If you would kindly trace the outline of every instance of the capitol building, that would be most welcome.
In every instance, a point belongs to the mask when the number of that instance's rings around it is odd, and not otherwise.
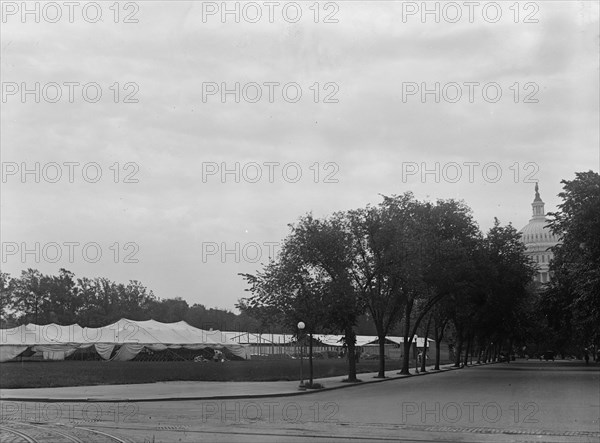
[[[526,254],[538,265],[538,272],[534,280],[541,283],[546,283],[550,281],[549,265],[550,261],[553,257],[553,253],[548,249],[554,246],[559,242],[559,237],[551,232],[547,226],[548,222],[545,216],[544,203],[540,197],[538,184],[536,182],[535,189],[535,197],[532,203],[532,217],[527,225],[521,229],[522,236],[521,239],[526,247]]]

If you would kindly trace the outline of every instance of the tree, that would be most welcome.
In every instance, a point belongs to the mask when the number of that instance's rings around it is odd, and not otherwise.
[[[454,367],[460,367],[462,362],[466,362],[476,336],[481,336],[482,332],[490,325],[486,320],[488,300],[492,299],[490,284],[491,280],[496,278],[485,243],[484,238],[479,238],[470,252],[470,260],[465,262],[463,278],[450,294],[443,304],[452,323],[453,329],[453,337],[455,344]],[[465,349],[463,358],[463,349]]]
[[[240,315],[254,320],[251,327],[245,328],[240,328],[240,331],[253,332],[260,334],[264,332],[275,332],[289,330],[285,325],[280,322],[273,323],[273,319],[276,314],[271,307],[255,303],[251,300],[242,298],[238,300],[236,307],[241,313]]]
[[[326,332],[343,331],[349,352],[349,374],[348,381],[356,381],[356,373],[354,353],[355,335],[354,327],[363,307],[354,288],[350,273],[351,263],[351,250],[345,216],[340,213],[326,219],[316,219],[310,214],[300,218],[296,225],[290,225],[290,234],[286,237],[278,257],[265,266],[263,271],[255,275],[241,274],[251,286],[252,297],[240,300],[239,306],[243,306],[245,310],[281,319],[292,330],[296,330],[296,325],[300,320],[306,324],[306,332],[311,338],[309,345],[312,351],[312,334],[318,331]],[[309,353],[310,383],[312,385],[312,352]]]
[[[148,313],[149,317],[157,321],[168,323],[177,322],[183,320],[186,316],[189,310],[189,306],[187,302],[179,297],[171,299],[153,300],[149,301]]]
[[[85,277],[77,280],[76,291],[78,296],[81,300],[77,319],[83,326],[98,327],[117,321],[122,318],[127,318],[133,320],[147,320],[151,318],[151,310],[158,302],[152,291],[147,289],[141,282],[132,280],[126,285],[114,282],[106,278],[98,278],[90,279]]]
[[[77,288],[79,296],[82,300],[82,306],[79,313],[79,320],[83,326],[94,327],[100,327],[119,319],[118,302],[119,294],[115,283],[105,278],[98,278],[92,279],[84,277],[77,280]]]
[[[12,279],[8,273],[0,272],[0,326],[7,328],[14,327],[16,322],[11,307],[13,304],[13,293],[14,279]]]
[[[391,329],[399,320],[405,301],[404,282],[409,274],[408,258],[404,246],[409,241],[403,220],[398,214],[409,217],[408,207],[414,204],[412,193],[407,193],[395,199],[396,207],[402,210],[391,211],[386,200],[378,206],[355,210],[348,213],[349,224],[352,236],[352,253],[353,257],[352,276],[356,289],[364,301],[377,332],[379,347],[379,366],[377,378],[385,378],[385,349],[386,337]]]
[[[11,307],[16,313],[19,323],[28,323],[45,324],[49,322],[47,313],[42,310],[42,306],[47,302],[49,295],[47,282],[48,278],[36,270],[30,268],[21,272],[20,277],[12,281],[10,286],[11,292]]]
[[[329,324],[324,331],[333,332],[341,331],[344,335],[344,341],[348,348],[348,382],[358,382],[356,375],[356,360],[355,355],[356,333],[354,329],[359,316],[364,310],[364,304],[353,284],[352,273],[352,252],[351,237],[348,220],[345,213],[338,213],[326,219],[314,219],[310,214],[300,219],[298,223],[292,227],[292,232],[290,245],[298,261],[311,268],[313,274],[321,276],[325,293],[324,305],[319,307],[327,313]]]
[[[76,323],[78,318],[78,313],[82,305],[82,301],[77,292],[74,274],[66,269],[60,269],[58,276],[43,276],[43,280],[46,286],[47,296],[43,298],[41,309],[48,321],[63,325]]]
[[[326,311],[320,307],[326,305],[325,298],[326,292],[323,288],[323,275],[314,275],[308,267],[302,266],[287,246],[287,240],[279,254],[278,260],[273,260],[260,271],[255,274],[241,274],[251,287],[247,290],[254,294],[250,297],[242,299],[243,303],[252,309],[264,312],[271,312],[273,321],[278,322],[291,330],[297,330],[296,326],[301,320],[306,326],[306,332],[309,336],[324,329],[327,324],[327,318]],[[309,360],[309,385],[312,385],[313,377],[312,351]],[[309,344],[312,350],[312,339]],[[296,335],[300,340],[300,333]]]
[[[475,254],[481,239],[481,233],[473,220],[470,208],[463,203],[452,200],[439,200],[432,210],[433,219],[431,239],[433,249],[427,254],[429,258],[424,277],[427,286],[432,289],[434,303],[431,309],[434,338],[436,342],[436,356],[435,369],[439,369],[441,341],[444,337],[446,327],[452,318],[457,319],[457,310],[464,308],[466,304],[463,300],[465,294],[473,289],[477,276],[475,272]]]
[[[526,256],[524,244],[520,240],[521,235],[512,225],[502,226],[496,218],[494,225],[488,232],[477,252],[476,268],[478,277],[472,291],[468,295],[468,317],[464,317],[457,323],[466,332],[467,344],[464,359],[466,365],[468,356],[478,339],[480,350],[485,347],[486,359],[496,359],[505,344],[508,356],[511,353],[515,339],[520,339],[522,332],[520,326],[530,294],[531,283],[535,270],[532,261]]]
[[[552,276],[548,289],[543,295],[546,313],[550,315],[554,327],[560,327],[567,341],[578,340],[585,346],[593,344],[598,348],[600,344],[600,296],[600,228],[600,174],[591,171],[575,173],[575,180],[562,180],[563,190],[559,195],[563,201],[558,207],[559,211],[548,214],[552,217],[548,225],[553,233],[560,236],[560,244],[553,248],[554,258],[550,265]]]
[[[452,200],[439,200],[434,204],[427,202],[415,202],[408,206],[400,205],[397,197],[387,198],[384,202],[395,215],[396,225],[404,234],[397,237],[409,239],[401,244],[405,251],[406,259],[409,265],[403,279],[402,293],[405,297],[403,323],[404,327],[403,358],[401,373],[409,374],[410,347],[422,321],[435,305],[457,288],[464,275],[463,268],[469,260],[471,250],[480,232],[473,220],[470,208],[463,203]]]
[[[149,309],[152,303],[156,301],[156,298],[151,290],[149,290],[140,282],[136,280],[130,280],[127,285],[119,284],[117,286],[119,293],[118,302],[121,313],[120,317],[126,316],[124,317],[134,320],[145,320],[149,319]]]
[[[11,317],[19,323],[33,322],[39,324],[55,323],[66,324],[75,323],[81,306],[81,300],[78,295],[73,273],[65,269],[60,269],[58,276],[45,275],[35,269],[27,269],[17,278],[3,280],[3,308],[6,312],[11,311]]]
[[[445,337],[447,326],[450,320],[448,304],[448,296],[434,306],[431,313],[433,325],[433,338],[436,344],[435,355],[434,370],[440,370],[441,356],[441,345],[442,341]]]

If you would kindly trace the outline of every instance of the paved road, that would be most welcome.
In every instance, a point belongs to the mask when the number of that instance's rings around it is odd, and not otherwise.
[[[263,442],[294,441],[398,441],[531,442],[598,442],[600,438],[600,372],[598,366],[587,366],[572,362],[521,362],[469,368],[435,375],[402,379],[297,397],[281,397],[239,400],[121,403],[32,403],[4,402],[0,438],[2,442],[123,441],[142,442],[259,441]]]

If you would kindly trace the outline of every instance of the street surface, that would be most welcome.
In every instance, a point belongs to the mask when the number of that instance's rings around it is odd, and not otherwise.
[[[0,442],[166,442],[235,441],[247,442],[348,441],[408,441],[427,442],[452,441],[475,442],[600,442],[600,366],[591,364],[586,366],[580,362],[543,362],[532,360],[466,368],[442,373],[363,385],[301,396],[271,397],[238,400],[168,401],[121,403],[42,403],[2,401],[2,422],[0,426]]]

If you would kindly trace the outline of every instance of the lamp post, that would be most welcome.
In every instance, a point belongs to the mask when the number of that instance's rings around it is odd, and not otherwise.
[[[298,339],[300,346],[300,383],[299,388],[303,389],[305,388],[303,378],[303,340],[301,344],[300,341],[300,337],[305,327],[305,323],[301,321],[297,324],[298,332]]]

